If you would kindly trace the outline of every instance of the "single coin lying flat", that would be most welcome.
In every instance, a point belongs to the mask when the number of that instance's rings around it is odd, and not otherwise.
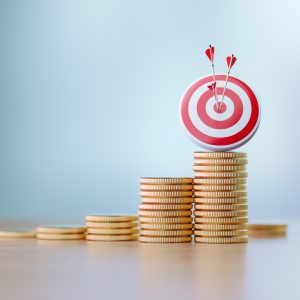
[[[103,235],[89,234],[86,236],[86,240],[91,241],[136,241],[138,237],[137,235]]]
[[[216,159],[233,158],[247,158],[247,153],[241,152],[194,152],[194,158],[211,158]]]
[[[246,204],[248,201],[247,197],[243,197],[225,198],[217,198],[195,197],[194,199],[196,204],[209,204],[213,205],[226,204],[226,205],[233,204]]]
[[[141,229],[156,230],[188,230],[193,228],[193,224],[184,223],[182,224],[174,224],[156,223],[141,223]]]
[[[166,185],[160,184],[162,185],[157,185],[141,184],[140,187],[141,190],[152,191],[176,191],[191,190],[193,189],[193,185],[192,184],[186,185],[175,185],[177,184]]]
[[[38,226],[36,229],[38,233],[51,233],[56,234],[54,233],[60,234],[79,233],[85,233],[86,230],[85,227],[73,225],[45,225],[43,226]]]
[[[160,198],[142,197],[142,203],[145,204],[190,204],[194,202],[193,198],[191,196],[189,197],[176,197],[166,198],[168,197]]]
[[[32,230],[18,229],[8,229],[4,230],[0,230],[0,238],[35,238],[36,236],[36,232]]]
[[[87,221],[86,223],[86,227],[91,228],[108,228],[112,229],[121,228],[133,228],[138,226],[138,223],[136,222],[93,222]]]
[[[192,237],[155,237],[144,236],[140,236],[139,239],[140,242],[149,243],[181,243],[190,242],[192,241]]]
[[[195,207],[196,210],[215,211],[226,211],[239,210],[237,211],[243,210],[247,210],[248,208],[248,204],[196,204]]]
[[[140,204],[139,207],[140,210],[161,210],[191,210],[192,208],[192,204]]]
[[[242,185],[246,184],[246,178],[206,178],[194,178],[194,184],[207,185],[238,185],[242,184]]]
[[[209,224],[204,223],[198,224],[197,222],[195,225],[194,223],[194,228],[200,230],[211,231],[215,230],[216,231],[221,231],[242,230],[246,230],[248,226],[248,224],[247,223],[237,224],[213,224],[207,223]]]
[[[222,244],[241,243],[247,243],[248,241],[248,237],[203,237],[195,236],[195,241],[201,243],[207,243]]]
[[[66,234],[59,234],[41,233],[37,233],[37,239],[52,240],[76,240],[85,239],[85,234],[81,233],[73,234],[74,233]]]
[[[187,236],[191,236],[193,232],[192,230],[155,230],[141,229],[140,234],[143,236],[151,236],[168,237]]]
[[[107,235],[130,235],[139,233],[139,229],[135,228],[127,228],[119,229],[101,228],[88,228],[87,231],[88,234]]]
[[[288,225],[286,224],[265,224],[261,223],[263,224],[248,224],[248,229],[250,233],[286,233]]]
[[[141,223],[145,223],[164,224],[182,224],[191,223],[192,221],[192,217],[142,217],[142,215],[139,219]]]
[[[97,222],[125,222],[136,221],[138,220],[138,216],[122,215],[101,215],[96,214],[94,215],[90,215],[86,216],[86,221]]]
[[[174,178],[170,177],[161,178],[149,177],[144,177],[140,178],[140,183],[143,184],[160,185],[160,184],[164,185],[164,184],[168,185],[173,184],[192,184],[193,182],[193,178],[185,177]]]
[[[248,234],[247,230],[231,230],[223,231],[215,230],[211,231],[199,230],[195,230],[194,232],[195,236],[212,237],[243,237],[248,236]]]

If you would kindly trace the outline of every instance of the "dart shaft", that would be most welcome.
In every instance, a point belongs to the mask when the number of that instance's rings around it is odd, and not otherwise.
[[[230,72],[230,70],[229,68],[226,78],[225,85],[224,87],[222,96],[221,101],[219,108],[219,112],[221,112],[223,102],[227,86],[229,76]]]
[[[215,71],[214,67],[214,63],[212,61],[212,66],[213,76],[214,84],[216,84]],[[216,103],[218,103],[218,98],[216,90],[216,88],[213,88],[213,91]]]
[[[215,99],[215,102],[218,103],[218,99],[216,91],[216,87],[215,89],[216,85],[215,73],[214,64],[214,56],[211,45],[210,48],[210,54],[212,66],[213,75],[214,85],[213,91]]]

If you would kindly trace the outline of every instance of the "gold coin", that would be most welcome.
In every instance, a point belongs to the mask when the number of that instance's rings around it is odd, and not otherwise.
[[[105,215],[90,215],[86,216],[86,221],[97,222],[125,222],[136,221],[138,220],[138,216],[120,215],[111,215],[113,216]]]
[[[195,236],[195,242],[206,243],[222,244],[241,243],[247,243],[248,241],[248,237],[201,237]]]
[[[248,161],[247,159],[239,158],[220,159],[219,159],[194,158],[194,164],[199,165],[245,165],[249,162]]]
[[[90,221],[86,222],[86,227],[91,228],[108,228],[112,229],[121,228],[131,228],[136,227],[139,225],[135,222],[88,222]]]
[[[181,210],[167,211],[157,211],[143,210],[139,210],[139,214],[140,216],[153,217],[166,217],[164,218],[173,217],[186,217],[191,216],[191,210],[187,210],[179,211]]]
[[[248,210],[236,211],[209,211],[195,210],[194,213],[195,216],[205,217],[212,218],[218,218],[235,217],[247,217],[248,215]]]
[[[244,171],[248,168],[247,167],[246,165],[231,165],[233,166],[227,165],[194,165],[193,168],[193,170],[197,172],[201,171],[208,172],[229,172]]]
[[[245,178],[249,175],[247,174],[249,173],[241,171],[235,172],[202,172],[198,171],[200,172],[195,172],[194,174],[196,178],[215,178],[219,179],[224,178]]]
[[[107,235],[130,235],[139,233],[139,229],[135,228],[123,228],[119,229],[103,228],[88,228],[87,231],[88,234]]]
[[[200,223],[219,224],[243,224],[248,222],[248,218],[246,217],[223,217],[225,218],[218,217],[220,218],[212,217],[195,217],[195,223]]]
[[[144,236],[140,236],[139,239],[140,242],[151,243],[175,243],[190,242],[192,241],[192,237],[182,236],[184,237],[154,237]]]
[[[150,191],[178,191],[189,190],[193,190],[193,186],[192,184],[186,185],[178,185],[174,184],[170,185],[157,185],[141,184],[140,187],[141,190]]]
[[[248,224],[249,233],[250,231],[255,232],[272,233],[285,233],[287,229],[288,224]]]
[[[192,204],[140,204],[139,207],[139,209],[144,210],[191,210],[192,208]]]
[[[18,229],[20,230],[14,229],[8,229],[6,230],[1,230],[0,233],[0,238],[35,238],[36,236],[36,232],[34,231],[28,230],[24,230]]]
[[[140,178],[140,183],[143,184],[158,185],[163,184],[161,185],[180,184],[192,184],[194,179],[186,177],[174,178],[167,178],[169,177],[163,178],[147,177],[144,177]]]
[[[144,197],[143,199],[142,197],[142,202],[146,204],[146,203],[149,204],[190,204],[194,202],[193,198],[192,197],[180,198],[156,198]]]
[[[237,190],[246,191],[247,188],[246,185],[201,185],[195,184],[194,186],[194,190],[205,191],[232,191]]]
[[[247,153],[239,152],[194,152],[194,158],[207,158],[218,159],[235,158],[247,158]]]
[[[85,233],[86,229],[86,228],[81,226],[67,225],[52,225],[46,226],[46,225],[44,226],[38,226],[36,229],[37,232],[40,233],[59,234],[80,233]]]
[[[216,205],[208,204],[196,204],[195,207],[196,210],[216,211],[223,211],[242,210],[246,210],[248,209],[248,205],[246,204],[214,204]]]
[[[141,229],[140,233],[142,237],[143,236],[159,236],[168,237],[187,236],[191,236],[193,232],[192,230],[149,230]]]
[[[198,230],[194,230],[194,234],[195,236],[212,237],[243,237],[248,236],[248,234],[247,230],[232,230],[222,231],[216,230],[212,231]]]
[[[164,198],[164,197],[168,198],[173,197],[186,197],[194,195],[192,191],[140,191],[140,196],[144,197],[148,197],[155,198],[160,197]]]
[[[91,241],[133,241],[137,240],[138,236],[136,235],[101,235],[89,234],[87,235],[86,236],[86,240]]]
[[[229,230],[227,231],[236,230],[243,230],[247,229],[247,223],[241,224],[208,224],[204,223],[200,224],[196,223],[195,225],[194,223],[194,228],[199,230],[212,231],[212,230],[219,231],[224,231]]]
[[[38,238],[36,239],[54,240],[74,240],[85,239],[85,234],[83,233],[79,233],[61,234],[43,233],[38,232],[36,236]]]
[[[194,200],[196,204],[209,204],[213,205],[226,204],[246,204],[248,201],[247,197],[228,198],[199,198],[195,197]]]
[[[140,217],[139,219],[141,223],[146,223],[165,224],[182,224],[191,223],[192,221],[192,217],[172,217],[174,218],[167,217],[169,218],[163,217]]]
[[[193,224],[173,224],[155,223],[141,223],[141,227],[142,229],[155,230],[186,230],[191,229],[193,228]]]
[[[245,191],[195,191],[194,193],[196,197],[215,198],[234,198],[245,197],[247,196],[247,192]]]
[[[197,184],[204,185],[235,185],[246,184],[246,178],[194,178],[194,185],[199,185]]]

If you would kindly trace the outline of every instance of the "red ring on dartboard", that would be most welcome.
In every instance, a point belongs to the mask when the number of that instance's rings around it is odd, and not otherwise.
[[[233,91],[231,89],[227,88],[225,92],[225,96],[231,99],[232,103],[233,101],[234,109],[233,113],[228,119],[221,121],[212,119],[208,114],[206,110],[207,101],[214,97],[212,91],[208,89],[206,92],[201,95],[198,101],[197,106],[197,110],[198,116],[202,121],[204,123],[208,126],[215,129],[225,129],[229,128],[233,126],[241,119],[243,112],[243,107],[241,98]],[[222,97],[223,88],[217,88],[216,90],[218,95]]]
[[[203,86],[207,86],[207,84],[213,82],[213,76],[207,76],[197,81],[188,88],[183,97],[181,104],[181,119],[190,136],[200,145],[210,150],[225,150],[223,151],[234,149],[248,141],[254,134],[258,128],[260,116],[260,109],[258,101],[255,95],[248,85],[235,77],[229,76],[228,82],[244,91],[250,103],[250,111],[244,111],[244,106],[242,100],[239,105],[233,105],[239,116],[241,109],[242,115],[249,112],[249,118],[245,126],[241,130],[234,134],[223,137],[219,137],[209,136],[196,127],[190,117],[189,106],[192,96],[197,90]],[[206,124],[210,124],[209,127],[215,130],[225,130],[229,127],[213,127],[220,122],[224,122],[215,120],[212,121],[205,117]],[[226,75],[216,75],[217,86],[218,82],[226,81]],[[205,92],[200,97],[197,106],[197,115],[199,118],[198,111],[199,102],[206,100],[207,95],[203,96],[207,92]],[[235,125],[238,121],[235,115],[234,123]],[[201,113],[201,119],[203,122],[203,117]],[[228,126],[228,124],[224,123],[222,125]]]

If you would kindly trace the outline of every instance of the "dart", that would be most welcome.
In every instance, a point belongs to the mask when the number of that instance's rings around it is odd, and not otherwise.
[[[216,92],[216,81],[215,77],[214,60],[214,47],[210,45],[209,44],[209,49],[208,47],[205,51],[205,53],[211,62],[212,69],[213,73],[213,78],[214,82],[211,86],[211,89],[208,85],[208,87],[214,94],[216,103],[218,102],[218,98]]]
[[[228,66],[228,70],[225,83],[225,87],[224,87],[222,96],[221,101],[219,108],[219,112],[221,112],[223,102],[227,86],[228,80],[232,66],[233,66],[237,59],[233,54],[230,56],[226,57],[226,61]]]
[[[210,89],[213,93],[215,98],[216,103],[218,103],[218,101],[216,95],[216,82],[212,83],[212,84],[207,86],[209,90]]]

